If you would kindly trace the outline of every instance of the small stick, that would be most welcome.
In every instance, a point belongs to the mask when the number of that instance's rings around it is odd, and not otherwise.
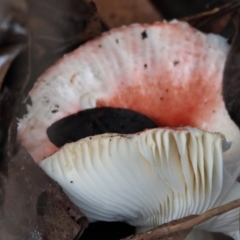
[[[179,19],[180,21],[184,21],[189,22],[201,19],[201,18],[213,15],[218,13],[224,10],[227,12],[231,11],[232,9],[236,9],[240,4],[237,0],[236,2],[234,2],[228,3],[219,7],[214,8],[210,10],[203,12],[190,16],[184,17]]]

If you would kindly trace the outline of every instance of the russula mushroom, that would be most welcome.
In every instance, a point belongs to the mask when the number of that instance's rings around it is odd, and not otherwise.
[[[235,180],[224,166],[221,152],[227,150],[229,146],[222,134],[205,132],[195,128],[186,127],[177,129],[161,128],[144,131],[140,133],[131,135],[107,134],[84,138],[76,142],[67,144],[54,154],[39,163],[40,167],[51,177],[59,183],[70,198],[86,215],[92,221],[102,220],[107,221],[124,221],[135,226],[146,226],[153,227],[188,215],[199,214],[235,199],[240,198],[240,184]],[[239,224],[239,209],[216,217],[198,226],[204,230],[222,232],[236,239],[240,239]]]
[[[28,113],[19,121],[18,134],[20,142],[28,151],[36,162],[40,162],[43,158],[51,155],[59,149],[49,141],[45,130],[56,121],[84,109],[105,106],[118,107],[130,109],[146,115],[161,126],[192,126],[208,131],[222,132],[232,144],[232,148],[223,156],[226,162],[236,162],[239,158],[239,151],[240,133],[237,127],[230,118],[226,110],[222,99],[221,90],[223,69],[229,47],[225,39],[213,34],[204,34],[194,29],[184,22],[174,21],[170,22],[162,22],[150,25],[144,24],[138,24],[111,30],[100,37],[87,43],[66,56],[43,74],[39,79],[30,93],[32,106],[28,106]]]
[[[101,214],[105,212],[106,202],[102,209],[98,208],[98,218],[89,205],[95,208],[101,199],[97,198],[94,202],[87,203],[89,196],[96,194],[87,190],[82,184],[70,179],[68,173],[73,170],[75,177],[86,178],[91,187],[100,188],[100,187],[113,188],[114,179],[106,184],[106,178],[111,178],[111,171],[114,167],[109,159],[110,166],[104,170],[105,165],[99,166],[104,173],[102,181],[96,171],[91,179],[97,179],[97,182],[92,181],[87,172],[78,168],[82,163],[85,168],[92,168],[90,158],[85,158],[85,152],[80,154],[83,158],[76,163],[76,169],[72,168],[74,154],[70,155],[69,149],[74,148],[78,154],[77,146],[85,146],[84,151],[89,150],[94,142],[109,141],[113,137],[119,145],[115,149],[123,145],[127,147],[129,139],[142,138],[147,135],[151,139],[152,133],[166,131],[168,136],[173,140],[175,135],[182,136],[178,131],[194,135],[193,132],[205,135],[198,130],[187,129],[183,130],[150,130],[140,134],[127,137],[115,135],[106,135],[83,139],[78,142],[64,146],[61,150],[49,140],[46,132],[49,126],[65,117],[85,109],[108,106],[130,109],[146,115],[160,126],[176,127],[181,126],[192,126],[206,131],[223,133],[232,144],[231,149],[222,154],[225,164],[236,163],[239,159],[239,148],[240,132],[227,113],[221,96],[222,74],[229,46],[224,38],[213,34],[204,34],[194,29],[184,22],[173,21],[153,24],[137,24],[112,30],[80,47],[60,60],[40,77],[30,93],[32,105],[28,107],[28,113],[19,121],[18,132],[18,138],[37,163],[53,178],[59,183],[74,202],[82,208],[90,219],[116,219],[121,218],[130,223],[138,225],[142,224],[143,216],[147,216],[147,210],[158,211],[146,203],[146,212],[140,214],[137,210],[143,200],[135,198],[128,215],[121,215],[129,211],[114,205],[116,198],[112,204],[107,198],[109,207],[114,213],[108,212],[104,218]],[[170,179],[158,179],[166,192],[160,192],[160,197],[174,190],[183,197],[168,199],[175,211],[170,211],[167,205],[162,205],[163,216],[151,224],[161,223],[192,213],[197,213],[239,197],[239,185],[235,180],[236,173],[229,173],[230,169],[223,166],[220,145],[207,146],[203,153],[208,153],[212,147],[219,150],[209,155],[211,159],[205,159],[203,172],[208,170],[215,173],[199,180],[198,184],[205,180],[209,185],[201,185],[189,194],[183,196],[183,186],[190,186],[198,183],[189,181],[183,177],[182,182],[176,181],[174,174],[184,175],[184,168],[177,169],[174,165],[173,159],[168,161],[173,165],[164,165],[168,170],[162,172]],[[232,211],[198,226],[204,229],[224,232],[239,240],[237,224],[238,212]],[[140,196],[148,202],[152,202],[156,205],[158,198],[149,198],[154,191],[149,185],[151,181],[156,184],[150,175],[146,175],[149,181],[141,182],[147,189],[141,191],[136,188],[134,193],[127,191],[129,195]],[[130,158],[130,149],[117,153],[126,154],[123,160],[130,159],[128,164],[135,166],[138,159]],[[211,139],[222,139],[222,135],[205,133]],[[144,148],[149,155],[152,149],[151,140]],[[133,172],[132,183],[128,185],[131,191],[138,172]],[[195,179],[200,174],[196,170],[188,174]],[[150,158],[145,161],[145,165],[155,164],[154,159]],[[180,139],[175,143],[175,147],[184,146]],[[139,147],[133,147],[132,151],[139,155]],[[119,198],[132,202],[127,195],[123,198],[120,193]],[[65,161],[61,168],[55,159],[60,156],[59,163]],[[149,215],[149,222],[145,220],[149,225],[155,218]],[[65,160],[61,157],[66,153],[70,158]],[[150,191],[151,195],[144,195],[143,191]],[[119,210],[123,210],[120,215],[113,215]],[[80,195],[85,189],[89,195]],[[97,164],[108,160],[98,159]],[[191,165],[186,164],[186,169],[191,169]],[[176,186],[180,186],[180,190],[176,190]],[[83,176],[77,175],[78,170]],[[139,166],[135,170],[142,170]],[[177,201],[182,208],[177,206]],[[190,162],[195,159],[194,155]],[[124,174],[120,171],[118,175]],[[218,152],[218,156],[213,155]]]

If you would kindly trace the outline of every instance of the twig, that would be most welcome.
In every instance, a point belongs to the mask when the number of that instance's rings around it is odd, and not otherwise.
[[[228,3],[220,7],[217,7],[213,9],[203,12],[190,16],[179,19],[179,20],[184,21],[190,22],[196,20],[200,20],[198,19],[202,18],[216,14],[220,12],[221,11],[226,10],[228,11],[239,6],[239,2],[234,2],[236,3]]]
[[[184,21],[191,22],[189,21],[197,20],[201,18],[215,14],[224,9],[232,5],[228,4],[230,3],[227,4],[222,7],[217,7],[213,9],[203,12],[190,16],[179,19],[179,20]]]
[[[127,238],[123,239],[124,240],[130,239],[135,240],[154,240],[174,234],[174,233],[184,231],[188,229],[192,228],[197,225],[210,219],[211,218],[216,216],[227,212],[236,208],[240,207],[240,199],[236,200],[235,200],[223,205],[216,208],[211,209],[204,213],[191,219],[190,221],[188,217],[187,220],[182,219],[182,222],[180,218],[178,221],[179,223],[173,225],[172,222],[160,226],[156,228],[146,232],[139,234],[135,236],[131,236]]]

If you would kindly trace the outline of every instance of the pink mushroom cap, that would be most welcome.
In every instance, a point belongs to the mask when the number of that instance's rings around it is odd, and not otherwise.
[[[174,20],[170,22],[161,22],[150,25],[146,24],[137,24],[112,30],[78,48],[74,51],[66,55],[53,66],[40,76],[30,93],[32,105],[28,107],[28,112],[23,118],[19,120],[18,135],[20,141],[37,163],[56,152],[58,148],[51,143],[47,137],[46,130],[52,123],[64,117],[84,109],[105,106],[118,107],[132,109],[148,116],[161,126],[175,127],[180,126],[190,126],[213,132],[221,132],[226,136],[227,140],[232,142],[232,148],[224,154],[224,161],[234,163],[238,160],[240,137],[238,128],[230,118],[225,108],[221,93],[222,85],[223,70],[229,48],[225,39],[218,35],[201,33],[185,23]]]

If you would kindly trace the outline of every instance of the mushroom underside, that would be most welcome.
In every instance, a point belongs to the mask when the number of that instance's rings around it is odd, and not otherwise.
[[[74,143],[67,144],[56,153],[42,161],[39,165],[47,174],[59,183],[70,198],[86,215],[92,221],[124,221],[135,226],[149,226],[154,227],[178,218],[194,214],[200,214],[208,210],[238,198],[240,194],[240,186],[224,166],[221,152],[228,149],[229,145],[222,134],[205,132],[194,128],[180,128],[176,129],[158,128],[131,135],[106,134],[85,138]],[[201,229],[226,233],[236,239],[239,237],[238,210],[234,210],[210,220],[198,226]]]

